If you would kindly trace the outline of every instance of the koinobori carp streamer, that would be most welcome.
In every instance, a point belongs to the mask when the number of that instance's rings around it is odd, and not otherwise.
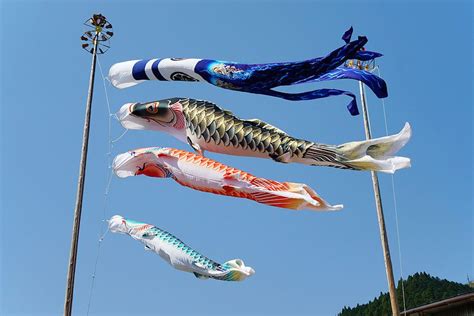
[[[228,261],[223,264],[218,263],[206,257],[194,250],[172,234],[155,226],[126,219],[119,215],[115,215],[108,221],[110,232],[126,234],[145,245],[145,249],[156,253],[172,266],[179,270],[193,273],[198,279],[206,279],[210,278],[218,280],[229,281],[241,281],[254,274],[255,272],[251,267],[247,267],[242,260],[236,259]]]
[[[117,115],[122,125],[129,129],[152,130],[163,131],[191,145],[194,150],[201,154],[206,151],[232,155],[270,158],[278,162],[288,163],[292,162],[320,166],[327,166],[345,169],[360,170],[370,170],[393,173],[398,169],[410,167],[410,158],[394,156],[394,154],[408,142],[411,136],[411,128],[407,122],[399,134],[363,141],[356,141],[338,145],[331,145],[321,144],[293,137],[278,128],[258,119],[240,119],[231,112],[220,107],[210,102],[186,98],[171,98],[145,103],[128,103],[123,106]]]
[[[342,37],[346,44],[325,56],[298,62],[289,62],[258,64],[247,64],[209,59],[183,58],[171,58],[134,60],[117,63],[110,68],[109,79],[116,88],[126,88],[148,80],[171,81],[187,81],[206,82],[222,88],[251,93],[262,94],[294,101],[316,99],[339,95],[347,95],[353,99],[347,107],[352,115],[359,114],[354,93],[337,89],[321,89],[297,93],[290,93],[274,90],[279,87],[305,83],[326,81],[342,79],[351,79],[361,81],[367,85],[379,98],[384,98],[388,95],[385,81],[368,71],[344,66],[345,62],[349,60],[369,61],[381,56],[381,54],[363,50],[364,45],[368,42],[366,37],[361,37],[351,42],[352,27]]]
[[[320,197],[315,191],[305,184],[286,182],[280,182],[257,177],[238,169],[230,167],[208,158],[185,151],[171,148],[150,147],[131,151],[116,156],[113,162],[113,168],[116,175],[122,178],[132,176],[143,175],[160,178],[171,178],[182,185],[197,190],[216,194],[249,199],[264,204],[277,207],[298,210],[304,209],[320,211],[339,210],[343,205],[330,205]]]

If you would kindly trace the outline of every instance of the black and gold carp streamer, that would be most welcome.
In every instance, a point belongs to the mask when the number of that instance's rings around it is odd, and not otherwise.
[[[363,141],[350,142],[340,145],[327,145],[301,139],[291,136],[282,130],[268,123],[258,119],[240,119],[231,112],[207,101],[187,98],[170,98],[146,103],[128,103],[123,106],[118,114],[121,124],[128,129],[144,129],[162,131],[170,134],[184,142],[188,143],[198,152],[202,154],[206,151],[239,156],[270,158],[278,162],[286,163],[295,162],[309,165],[326,166],[345,169],[362,170],[373,170],[392,173],[399,169],[411,166],[409,158],[393,156],[397,151],[407,143],[411,136],[411,128],[407,122],[399,134]]]

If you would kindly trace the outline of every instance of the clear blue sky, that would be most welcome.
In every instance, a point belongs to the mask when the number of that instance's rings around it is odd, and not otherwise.
[[[391,95],[386,100],[389,133],[398,132],[406,120],[413,125],[413,137],[401,153],[412,158],[413,167],[395,174],[404,275],[420,271],[464,283],[468,274],[473,278],[472,126],[472,6],[471,2],[441,1],[362,3],[324,1],[234,1],[225,5],[219,2],[87,1],[64,4],[58,1],[1,1],[1,128],[0,315],[62,314],[89,68],[91,55],[81,49],[82,22],[96,12],[102,12],[113,23],[115,34],[110,51],[99,58],[105,73],[115,61],[159,57],[200,57],[252,63],[300,60],[323,55],[342,44],[341,35],[352,24],[356,35],[368,36],[368,48],[385,54],[379,63]],[[196,249],[220,262],[239,257],[256,270],[256,275],[240,283],[197,280],[194,275],[178,272],[127,236],[108,234],[102,244],[90,315],[334,315],[345,305],[361,304],[387,290],[387,286],[369,173],[306,166],[277,164],[267,160],[208,154],[215,159],[269,179],[308,183],[332,204],[343,203],[346,207],[338,213],[291,212],[243,200],[206,194],[182,187],[171,181],[141,177],[112,180],[106,218],[118,214],[168,229]],[[301,138],[333,144],[364,138],[362,117],[350,117],[345,107],[349,98],[339,97],[313,101],[292,102],[264,96],[232,92],[204,84],[149,82],[123,91],[108,87],[112,109],[115,113],[123,103],[181,96],[211,100],[245,118],[261,118]],[[76,315],[85,315],[103,211],[103,196],[107,175],[107,113],[102,81],[98,72],[94,98],[90,146],[76,280],[74,308]],[[130,130],[113,148],[113,154],[144,146],[166,146],[188,149],[187,145],[161,133]],[[390,175],[380,175],[382,192],[396,278],[401,277]],[[381,101],[368,93],[374,136],[385,136]],[[344,88],[358,93],[358,84],[352,80],[311,86]],[[114,138],[123,132],[115,120],[111,128]]]

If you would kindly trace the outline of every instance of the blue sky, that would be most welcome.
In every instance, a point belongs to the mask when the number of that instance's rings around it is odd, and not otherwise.
[[[62,314],[86,95],[91,56],[81,49],[79,37],[85,29],[81,23],[97,11],[103,13],[113,24],[115,33],[110,51],[99,59],[105,73],[113,63],[131,59],[162,57],[197,57],[253,63],[301,60],[324,55],[342,44],[341,34],[352,25],[356,34],[369,37],[367,48],[385,54],[378,63],[389,88],[389,98],[385,100],[389,133],[398,132],[407,120],[413,127],[413,138],[400,153],[412,159],[412,169],[398,171],[395,177],[404,276],[420,271],[464,283],[468,274],[474,279],[473,263],[472,136],[472,5],[467,1],[372,2],[294,1],[171,2],[145,1],[84,1],[65,4],[58,1],[1,1],[1,41],[0,174],[0,311],[1,315]],[[210,157],[262,177],[309,184],[332,204],[344,203],[345,208],[337,213],[291,212],[243,200],[191,191],[170,181],[140,177],[124,179],[112,178],[106,211],[103,200],[107,176],[108,116],[101,76],[98,71],[93,108],[89,154],[76,279],[74,310],[77,316],[86,314],[100,228],[103,220],[117,214],[156,225],[171,232],[202,253],[220,262],[239,257],[256,270],[256,275],[240,283],[197,280],[194,275],[178,272],[127,236],[108,234],[103,242],[97,267],[97,276],[90,309],[92,315],[334,315],[344,306],[367,302],[387,288],[369,173],[306,166],[277,164],[267,160],[234,157],[208,153]],[[245,118],[261,118],[301,138],[335,144],[364,138],[362,117],[350,117],[345,107],[349,98],[337,97],[314,101],[292,102],[269,97],[234,92],[202,84],[148,82],[122,91],[107,85],[113,113],[124,103],[182,96],[211,100]],[[188,149],[187,145],[159,132],[129,131],[112,149],[113,155],[137,147],[164,146]],[[390,175],[379,175],[396,279],[401,277],[391,182]],[[369,92],[368,97],[374,136],[385,136],[382,103]],[[353,80],[311,86],[344,88],[358,93],[358,85]],[[113,138],[123,133],[119,123],[112,121]]]

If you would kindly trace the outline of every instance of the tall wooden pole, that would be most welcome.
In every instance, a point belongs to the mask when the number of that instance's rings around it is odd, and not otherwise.
[[[89,86],[86,105],[85,117],[83,133],[81,155],[77,190],[70,252],[68,268],[67,281],[64,309],[64,316],[71,316],[72,310],[74,286],[80,226],[83,198],[89,137],[90,123],[96,65],[97,57],[97,53],[102,54],[106,52],[110,46],[105,44],[113,35],[112,26],[102,14],[95,14],[83,24],[94,29],[85,32],[81,39],[83,41],[82,48],[86,50],[92,54],[92,61],[89,82]],[[92,41],[92,49],[89,48]]]
[[[84,185],[86,173],[86,165],[88,149],[89,136],[91,112],[96,64],[97,52],[97,36],[95,36],[93,41],[92,62],[90,74],[89,86],[86,107],[84,126],[83,132],[82,145],[80,165],[75,207],[74,216],[73,227],[68,269],[66,294],[65,298],[64,311],[64,316],[70,316],[72,312],[73,295],[74,287],[76,264],[80,224],[81,219]]]
[[[381,241],[386,271],[387,280],[388,282],[390,299],[393,316],[400,316],[393,273],[391,258],[386,230],[379,185],[377,173],[375,171],[371,171],[372,180],[375,199]],[[372,139],[371,135],[370,124],[367,107],[364,84],[359,81],[360,92],[363,114],[365,133],[367,140]]]

